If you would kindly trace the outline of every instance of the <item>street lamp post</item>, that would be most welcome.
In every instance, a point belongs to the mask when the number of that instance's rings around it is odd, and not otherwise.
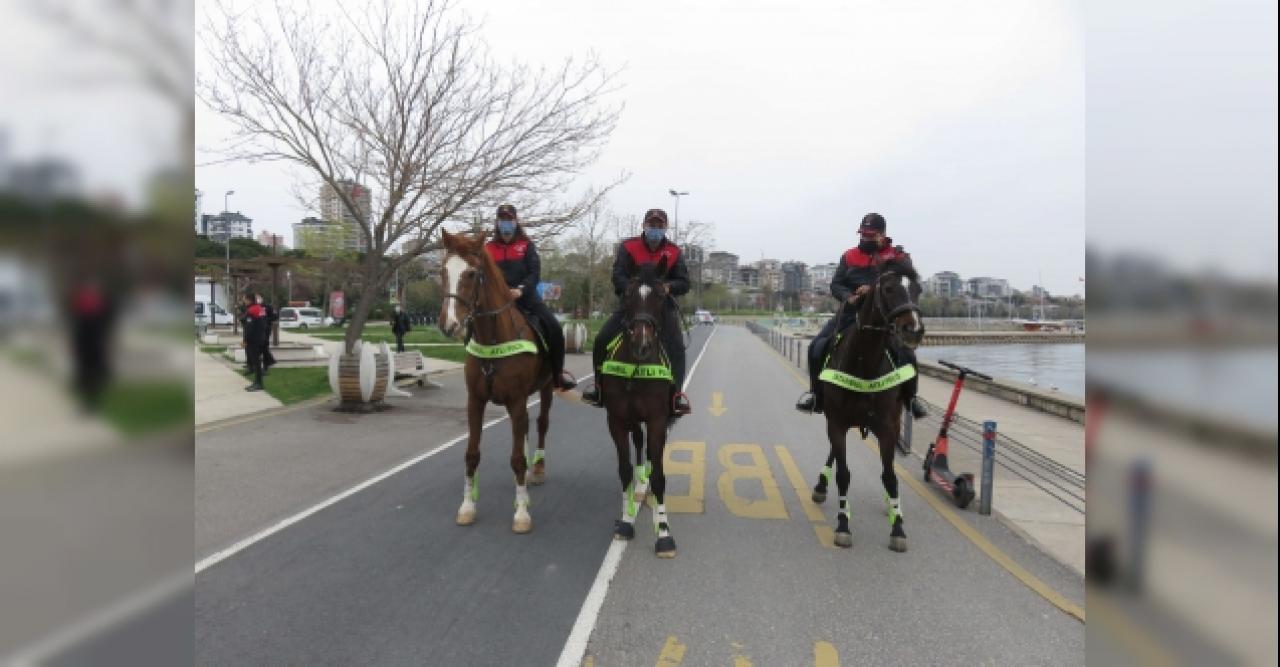
[[[679,200],[681,196],[685,196],[690,193],[687,191],[678,191],[673,188],[669,190],[669,194],[673,197],[675,201],[673,213],[674,222],[673,225],[673,243],[679,244],[679,233],[678,214]]]

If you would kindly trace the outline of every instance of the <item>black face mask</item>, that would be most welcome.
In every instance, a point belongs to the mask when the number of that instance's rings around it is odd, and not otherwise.
[[[857,248],[864,253],[869,255],[874,253],[879,250],[879,245],[875,239],[862,238]]]

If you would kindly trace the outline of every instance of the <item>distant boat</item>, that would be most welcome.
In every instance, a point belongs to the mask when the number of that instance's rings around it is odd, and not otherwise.
[[[1014,323],[1022,327],[1025,331],[1038,332],[1062,332],[1070,330],[1074,328],[1071,324],[1065,321],[1057,320],[1037,320],[1015,319]]]

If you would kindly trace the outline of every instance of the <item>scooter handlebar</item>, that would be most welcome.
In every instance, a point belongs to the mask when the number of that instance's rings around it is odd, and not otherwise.
[[[994,379],[990,376],[969,368],[943,360],[937,361],[941,365],[966,375],[970,375],[989,381]]]

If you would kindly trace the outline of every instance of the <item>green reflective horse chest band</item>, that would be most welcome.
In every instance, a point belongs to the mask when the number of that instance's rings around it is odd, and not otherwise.
[[[670,369],[664,365],[652,364],[636,364],[614,361],[605,361],[601,369],[602,374],[628,379],[651,380],[659,380],[672,381],[673,377]]]
[[[511,341],[494,345],[482,345],[473,340],[468,342],[465,349],[467,353],[478,358],[491,359],[508,357],[524,353],[537,354],[537,347],[532,341],[524,340]]]
[[[820,373],[819,379],[847,390],[862,393],[872,393],[886,390],[902,384],[916,376],[915,368],[910,365],[904,365],[881,377],[869,380],[856,377],[834,369],[826,368]]]

